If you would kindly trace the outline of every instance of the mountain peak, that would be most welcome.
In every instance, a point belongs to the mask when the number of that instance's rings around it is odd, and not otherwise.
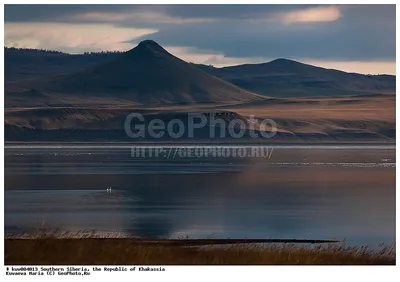
[[[215,103],[259,100],[264,98],[241,89],[227,82],[221,80],[174,56],[152,40],[146,40],[141,42],[133,49],[102,64],[67,75],[53,79],[37,90],[54,93],[87,93],[95,97],[103,95],[110,95],[117,98],[145,105],[157,103],[161,104],[178,103]]]
[[[139,50],[144,52],[159,53],[168,53],[163,47],[156,42],[152,40],[146,40],[142,41],[133,49],[130,51],[135,50]]]
[[[299,63],[293,60],[282,58],[278,58],[274,60],[273,60],[268,63],[272,64],[270,63],[275,64],[288,64]]]
[[[162,48],[158,43],[152,40],[145,40],[141,41],[138,45],[139,46],[145,46],[160,47]]]

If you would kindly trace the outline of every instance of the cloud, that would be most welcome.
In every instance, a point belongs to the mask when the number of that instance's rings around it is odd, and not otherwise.
[[[295,23],[301,23],[324,22],[330,22],[335,21],[342,17],[341,11],[339,6],[323,6],[317,7],[309,8],[278,13],[272,17],[273,19],[282,21],[282,22],[290,24]]]
[[[190,20],[191,19],[210,19],[214,20],[225,19],[246,19],[263,18],[268,14],[272,14],[278,12],[294,10],[310,7],[316,7],[316,5],[234,5],[230,4],[224,5],[197,4],[189,5],[123,5],[119,4],[101,5],[89,5],[85,4],[79,5],[45,5],[41,4],[35,5],[17,4],[19,5],[9,4],[5,4],[5,22],[39,22],[44,21],[67,22],[76,20],[76,16],[83,14],[96,13],[99,15],[116,14],[127,14],[132,13],[138,15],[139,13],[154,12],[165,15],[170,18]],[[96,16],[96,21],[99,20]]]
[[[212,65],[216,67],[220,67],[229,66],[247,63],[256,63],[265,62],[269,60],[261,57],[245,58],[247,57],[229,57],[220,52],[218,52],[211,50],[201,50],[196,48],[180,46],[163,46],[166,50],[175,56],[180,58],[188,62],[191,62],[199,64]]]
[[[215,20],[211,18],[199,18],[195,17],[191,18],[186,18],[175,16],[171,16],[167,14],[160,11],[151,11],[145,10],[143,11],[114,12],[88,12],[80,14],[77,14],[71,17],[72,20],[80,21],[99,22],[115,22],[134,21],[142,23],[146,23],[147,22],[152,24],[156,23],[165,24],[179,24],[196,23],[211,22]]]
[[[352,70],[361,68],[361,62],[374,64],[380,62],[380,70],[394,62],[396,57],[396,12],[395,5],[12,5],[6,4],[5,9],[5,42],[7,46],[55,49],[75,53],[86,51],[115,50],[127,50],[134,47],[140,40],[152,39],[175,52],[186,60],[219,66],[244,63],[256,63],[280,57],[297,59],[304,58],[330,65],[337,61],[336,69],[342,66]]]
[[[5,23],[5,45],[9,47],[37,48],[42,49],[51,49],[74,53],[81,53],[87,51],[102,51],[106,50],[113,51],[123,51],[133,47],[133,43],[127,43],[128,40],[157,32],[157,29],[125,27],[118,27],[108,24],[90,24],[48,23]]]
[[[321,60],[346,61],[390,61],[395,60],[396,48],[395,36],[396,32],[395,24],[388,21],[369,21],[360,20],[361,16],[359,11],[356,24],[353,19],[354,8],[350,9],[345,8],[341,20],[334,22],[327,22],[296,24],[283,24],[279,22],[261,21],[248,21],[228,20],[215,23],[206,23],[191,25],[178,25],[171,28],[160,28],[159,32],[153,34],[150,38],[166,46],[183,46],[194,47],[205,50],[214,50],[230,57],[311,58]],[[376,14],[376,18],[395,17],[382,10]]]

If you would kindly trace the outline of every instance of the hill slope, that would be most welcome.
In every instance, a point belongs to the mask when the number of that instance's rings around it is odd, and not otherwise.
[[[201,69],[215,76],[230,82],[244,89],[260,94],[276,97],[293,97],[316,96],[339,96],[367,94],[395,94],[395,76],[389,75],[366,75],[351,73],[309,65],[286,59],[277,59],[268,63],[256,64],[247,64],[228,67],[218,68],[202,65],[196,65]]]
[[[91,53],[73,55],[55,51],[48,51],[33,49],[27,49],[5,48],[5,80],[7,83],[48,77],[65,74],[73,72],[104,63],[113,58],[117,57],[121,53],[113,52]]]
[[[222,79],[248,91],[259,94],[277,97],[329,96],[365,95],[376,94],[395,94],[395,76],[389,75],[362,75],[317,67],[285,59],[278,59],[270,62],[259,64],[249,64],[220,68],[216,68],[199,64],[191,64],[212,75]],[[10,93],[22,86],[25,91],[35,87],[25,82],[34,79],[48,79],[55,76],[71,73],[79,73],[86,69],[101,65],[128,55],[117,53],[102,53],[73,55],[57,52],[46,52],[39,50],[5,48],[5,71],[6,93]]]
[[[72,96],[88,98],[102,98],[106,97],[135,102],[142,105],[153,104],[200,103],[216,103],[223,102],[227,103],[257,100],[263,99],[262,97],[248,92],[220,79],[210,75],[194,66],[176,57],[169,53],[154,41],[147,40],[141,42],[137,47],[116,57],[108,62],[73,73],[29,84],[31,88],[48,94],[62,96]]]

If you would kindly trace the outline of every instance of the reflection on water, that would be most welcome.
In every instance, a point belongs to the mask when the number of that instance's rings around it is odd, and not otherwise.
[[[73,231],[80,230],[91,230],[120,232],[149,237],[165,237],[188,236],[194,238],[203,238],[210,236],[217,238],[307,238],[311,239],[346,238],[349,243],[374,245],[381,242],[390,243],[395,240],[395,149],[386,147],[370,148],[275,148],[270,158],[131,158],[130,148],[5,148],[5,226],[6,232],[24,231],[43,226]],[[111,194],[106,191],[108,185],[113,187]]]

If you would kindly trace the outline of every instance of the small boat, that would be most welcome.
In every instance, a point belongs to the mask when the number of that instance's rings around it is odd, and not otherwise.
[[[111,187],[108,187],[106,190],[106,191],[111,193]]]

